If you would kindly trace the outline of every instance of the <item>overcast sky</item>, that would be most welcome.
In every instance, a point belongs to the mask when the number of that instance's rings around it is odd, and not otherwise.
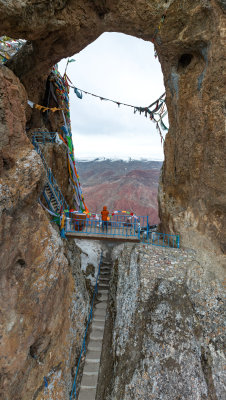
[[[117,101],[139,106],[147,106],[157,99],[164,91],[163,77],[158,59],[154,59],[154,48],[151,43],[126,35],[118,33],[105,33],[78,54],[72,57],[77,61],[69,63],[67,73],[74,85],[79,88]],[[138,159],[145,158],[151,160],[163,160],[163,150],[158,133],[153,123],[143,115],[133,114],[133,109],[106,102],[84,94],[82,100],[78,99],[71,88],[70,93],[71,118],[75,155],[76,159],[87,159],[99,157],[129,159],[127,158]],[[59,69],[62,74],[66,64],[65,59],[59,63]]]

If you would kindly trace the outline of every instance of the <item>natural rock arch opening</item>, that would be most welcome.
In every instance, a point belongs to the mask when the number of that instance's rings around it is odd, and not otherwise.
[[[165,91],[162,72],[158,59],[154,57],[154,48],[153,44],[131,36],[119,33],[105,33],[82,51],[72,57],[72,62],[68,63],[66,58],[57,65],[62,76],[66,70],[72,86],[86,90],[95,94],[95,97],[82,92],[82,99],[78,98],[71,87],[69,94],[70,100],[70,115],[75,152],[76,163],[82,186],[84,198],[89,211],[100,213],[104,203],[111,210],[125,210],[133,212],[137,215],[148,215],[150,225],[159,223],[157,197],[159,175],[163,158],[163,144],[155,121],[151,119],[149,114],[141,113],[133,107],[123,105],[123,103],[142,107],[147,106],[160,97]],[[165,104],[160,102],[160,114],[154,115],[157,121],[166,109]],[[162,128],[158,122],[162,137],[166,135],[166,128]],[[167,127],[167,116],[162,119]],[[112,98],[115,102],[104,100]]]
[[[164,93],[165,89],[160,63],[154,56],[154,45],[150,42],[146,42],[133,36],[110,32],[103,34],[96,40],[80,52],[72,57],[72,62],[67,64],[67,59],[62,60],[57,66],[62,76],[66,70],[71,82],[71,88],[69,94],[70,101],[72,133],[77,150],[76,158],[98,157],[132,159],[150,159],[163,161],[163,144],[156,126],[155,120],[151,119],[148,113],[140,112],[135,107],[144,107],[152,103]],[[76,96],[73,89],[74,85],[79,88],[92,92],[94,96],[81,91],[81,99]],[[162,128],[161,132],[164,138],[167,131]],[[167,116],[163,119],[166,126],[168,125]],[[81,138],[82,145],[79,150],[79,142]],[[127,106],[123,102],[133,106]],[[155,119],[159,120],[158,114]]]
[[[65,248],[37,201],[44,184],[45,178],[41,163],[25,134],[25,108],[27,121],[35,122],[35,117],[26,106],[27,97],[40,104],[44,96],[46,80],[52,66],[63,57],[71,56],[93,41],[103,32],[118,31],[151,41],[155,36],[155,45],[163,69],[170,123],[170,128],[165,145],[165,160],[160,184],[159,199],[163,230],[181,234],[181,244],[198,250],[196,259],[182,272],[186,285],[181,293],[180,278],[175,275],[175,286],[179,287],[179,300],[190,291],[188,305],[195,325],[194,336],[202,334],[208,352],[201,354],[204,375],[209,377],[211,397],[213,381],[209,373],[211,368],[215,369],[218,381],[221,371],[220,351],[223,345],[214,329],[221,333],[221,322],[215,324],[217,314],[213,313],[210,320],[209,309],[215,310],[216,300],[221,302],[222,295],[216,298],[218,281],[214,279],[214,273],[222,280],[222,254],[225,250],[225,189],[222,183],[225,172],[225,133],[223,123],[223,102],[222,71],[224,67],[224,1],[150,0],[74,1],[68,0],[33,2],[26,0],[22,2],[0,0],[0,34],[30,40],[20,53],[7,64],[10,69],[0,66],[0,121],[2,160],[0,167],[2,172],[3,188],[1,192],[2,222],[1,265],[2,287],[1,308],[3,312],[3,335],[1,339],[1,352],[3,359],[3,385],[0,389],[2,393],[10,398],[20,397],[26,399],[41,398],[45,383],[42,378],[50,373],[56,376],[67,353],[66,377],[61,398],[65,398],[71,378],[71,368],[79,352],[88,300],[79,263],[79,251],[69,242],[70,249]],[[48,335],[51,339],[46,366],[41,366],[30,354],[30,347],[35,346],[49,344]],[[164,16],[160,31],[154,34]],[[203,334],[199,328],[205,319]],[[147,274],[152,277],[148,262]],[[212,282],[207,291],[206,281]],[[67,335],[69,331],[73,333],[73,339]],[[187,55],[193,55],[190,64]],[[150,287],[156,281],[150,278]],[[162,298],[163,288],[157,295]],[[182,56],[182,66],[177,65]],[[197,321],[193,316],[197,309]],[[147,306],[152,306],[152,302],[148,300]],[[221,382],[218,388],[221,397]],[[172,297],[169,290],[167,297]]]
[[[182,243],[196,247],[198,240],[205,248],[207,241],[213,250],[224,251],[224,216],[225,208],[221,180],[224,168],[223,155],[224,129],[221,122],[223,115],[221,88],[219,80],[223,66],[223,2],[218,0],[192,2],[172,0],[129,2],[124,0],[106,1],[80,1],[75,3],[63,0],[58,2],[45,2],[41,4],[23,2],[17,9],[11,8],[4,2],[1,15],[1,33],[29,40],[22,52],[7,64],[17,75],[25,86],[29,98],[31,94],[37,104],[42,98],[44,90],[45,80],[52,65],[64,57],[70,56],[79,51],[105,31],[121,32],[139,37],[154,42],[162,68],[167,95],[170,129],[165,145],[165,159],[160,186],[159,198],[161,219],[164,230],[181,233]]]

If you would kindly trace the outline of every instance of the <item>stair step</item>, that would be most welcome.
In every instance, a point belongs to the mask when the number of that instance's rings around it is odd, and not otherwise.
[[[101,353],[101,349],[100,349],[96,351],[90,350],[88,346],[88,349],[86,355],[87,359],[91,359],[94,360],[92,359],[98,360],[100,357]]]
[[[108,295],[104,294],[100,294],[98,297],[98,301],[107,301],[108,299]]]
[[[87,358],[87,360],[86,358],[87,363],[92,364],[96,364],[100,362],[100,358],[96,359]]]
[[[101,350],[102,346],[102,340],[98,341],[89,340],[88,349],[94,348],[98,348],[96,349]]]
[[[105,316],[103,315],[101,316],[94,316],[93,321],[95,322],[99,322],[97,323],[101,322],[105,323]]]
[[[92,389],[96,390],[96,386],[94,384],[93,386],[89,385],[81,385],[81,390],[85,390],[84,389],[88,390]]]
[[[110,290],[106,290],[105,293],[103,290],[99,290],[101,291],[98,291],[98,295],[100,296],[104,296],[108,297],[109,291]]]
[[[103,331],[104,331],[103,327],[99,328],[99,327],[92,326],[91,333],[92,335],[95,331],[98,335],[103,336]]]
[[[97,318],[102,317],[104,317],[105,320],[106,314],[106,310],[104,309],[96,309],[94,313],[94,320],[97,316]]]
[[[107,307],[107,303],[105,300],[101,302],[96,304],[95,309],[96,310],[102,309],[106,309]]]
[[[82,370],[88,373],[95,373],[99,371],[99,361],[97,362],[92,362],[92,363],[85,361],[84,370]]]
[[[88,387],[95,388],[97,385],[98,376],[96,375],[83,375],[81,383],[81,388],[87,387],[88,389]]]
[[[99,288],[99,289],[103,289],[108,290],[109,288],[109,282],[99,282],[99,286],[98,284]]]
[[[100,276],[99,279],[99,283],[103,282],[104,283],[109,283],[110,278],[109,280],[109,278]]]
[[[85,389],[81,388],[79,394],[79,400],[95,400],[96,394],[96,389]]]
[[[108,294],[109,292],[109,290],[105,289],[98,289],[98,294]]]
[[[86,372],[84,369],[83,371],[83,375],[90,376],[98,376],[99,370],[98,370],[94,372]]]
[[[93,328],[97,329],[104,330],[105,323],[100,324],[102,323],[101,322],[97,323],[99,322],[94,322],[94,320],[92,324]]]
[[[101,276],[105,277],[109,277],[109,280],[111,276],[111,272],[109,271],[101,271],[100,274],[100,278]]]
[[[90,343],[88,347],[88,349],[91,351],[95,351],[93,352],[100,351],[102,350],[102,346],[97,346],[93,345],[95,346],[90,346]]]
[[[101,335],[100,331],[98,332],[94,331],[92,334],[91,332],[90,339],[96,341],[94,340],[98,341],[103,340],[103,331]]]

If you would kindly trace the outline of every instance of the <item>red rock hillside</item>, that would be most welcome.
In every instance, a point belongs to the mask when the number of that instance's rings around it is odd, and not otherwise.
[[[128,161],[118,160],[114,161],[110,160],[101,160],[97,159],[92,161],[83,161],[77,162],[78,169],[85,199],[87,206],[91,212],[100,212],[103,205],[107,205],[110,211],[117,210],[124,210],[131,211],[139,215],[148,215],[150,223],[159,223],[157,197],[159,176],[162,163],[153,161]]]

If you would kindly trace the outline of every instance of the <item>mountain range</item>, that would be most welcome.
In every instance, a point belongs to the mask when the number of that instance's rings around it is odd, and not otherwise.
[[[140,216],[144,216],[148,215],[149,219],[149,223],[154,224],[159,222],[158,213],[158,205],[157,198],[159,177],[162,164],[160,161],[134,160],[125,161],[123,160],[97,159],[90,161],[76,161],[85,200],[88,209],[92,212],[100,213],[104,204],[110,211],[123,210],[132,212]]]

